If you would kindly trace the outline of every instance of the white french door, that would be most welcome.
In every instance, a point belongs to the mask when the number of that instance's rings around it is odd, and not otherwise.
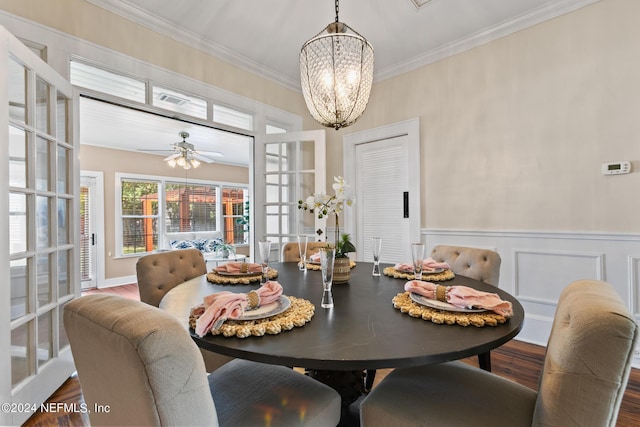
[[[315,231],[326,229],[324,221],[305,211],[298,209],[298,201],[305,198],[315,192],[324,192],[326,184],[326,150],[324,129],[314,131],[294,132],[264,135],[256,139],[254,168],[255,218],[253,223],[255,229],[254,238],[259,241],[265,239],[271,241],[271,252],[270,260],[280,260],[282,246],[289,241],[296,241],[297,234],[306,234],[310,236],[309,241],[324,239],[324,235],[318,236]]]
[[[345,179],[352,184],[356,197],[353,207],[345,210],[345,223],[347,232],[352,233],[357,250],[356,259],[362,261],[373,261],[371,237],[382,237],[382,248],[380,258],[381,262],[394,263],[410,259],[409,242],[420,242],[420,165],[419,120],[415,119],[409,121],[347,135],[344,139],[344,163]]]
[[[74,94],[71,85],[6,30],[0,26],[0,161],[0,174],[5,178],[0,180],[0,224],[5,243],[0,246],[0,314],[0,402],[19,405],[29,404],[38,405],[46,400],[75,369],[62,321],[63,306],[80,293],[77,247],[78,243],[77,221],[78,205],[78,145],[73,126],[75,110]],[[0,411],[0,425],[21,425],[31,414],[28,410]]]

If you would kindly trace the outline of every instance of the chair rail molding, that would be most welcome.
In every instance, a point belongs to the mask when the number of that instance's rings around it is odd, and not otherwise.
[[[466,246],[491,249],[497,251],[502,259],[499,287],[514,295],[523,305],[526,314],[524,327],[516,339],[546,346],[560,292],[572,281],[582,279],[602,280],[612,284],[640,324],[640,233],[628,233],[501,230],[442,229],[426,228],[421,230],[422,239],[429,249],[440,244]],[[633,367],[640,367],[640,348],[634,352]]]

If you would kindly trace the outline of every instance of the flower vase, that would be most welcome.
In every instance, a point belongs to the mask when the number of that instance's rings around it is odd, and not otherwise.
[[[350,259],[347,257],[336,257],[334,263],[333,284],[340,284],[347,283],[350,278]]]

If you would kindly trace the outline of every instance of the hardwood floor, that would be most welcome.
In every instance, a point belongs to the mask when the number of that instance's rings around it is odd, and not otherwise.
[[[533,389],[537,389],[537,382],[542,366],[544,355],[544,347],[513,340],[492,352],[492,370],[496,374],[522,384]],[[632,427],[640,425],[640,369],[632,369],[628,385],[624,395],[616,426],[621,427]],[[59,412],[53,413],[43,413],[37,412],[22,426],[33,427],[56,426],[90,426],[88,416],[84,414]],[[84,403],[80,385],[77,376],[73,375],[49,398],[48,402],[54,403],[79,404]],[[128,298],[139,299],[137,285],[133,284],[101,290],[89,291],[85,293],[105,292],[117,294]],[[378,370],[374,386],[378,384],[390,370]],[[477,357],[462,359],[466,363],[477,366]]]

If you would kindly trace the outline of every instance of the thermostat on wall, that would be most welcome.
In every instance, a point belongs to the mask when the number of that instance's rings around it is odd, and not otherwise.
[[[631,169],[631,165],[629,161],[621,161],[617,162],[611,162],[602,164],[601,171],[603,175],[624,174],[630,173]]]

